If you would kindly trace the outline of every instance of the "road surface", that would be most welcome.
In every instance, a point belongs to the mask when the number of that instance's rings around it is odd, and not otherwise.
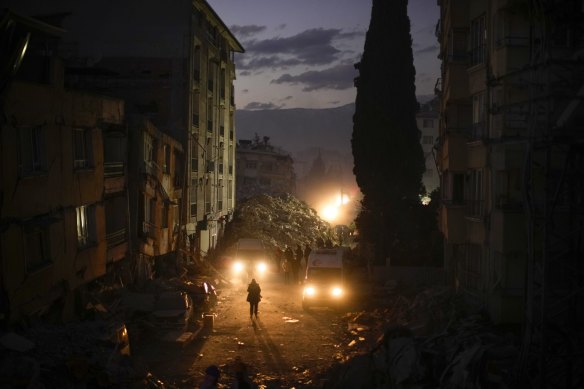
[[[172,383],[178,387],[198,388],[202,380],[205,367],[212,364],[219,366],[223,373],[219,383],[227,388],[233,380],[236,360],[240,359],[247,365],[250,378],[261,388],[299,388],[322,387],[322,372],[343,356],[342,336],[345,330],[342,318],[343,313],[326,308],[316,308],[304,313],[301,304],[302,285],[284,285],[280,274],[271,274],[268,279],[259,280],[263,298],[259,306],[259,318],[251,320],[249,316],[249,306],[246,300],[246,285],[237,281],[219,288],[219,301],[214,310],[214,320],[213,331],[182,348],[168,347],[150,350],[148,360],[144,362],[151,371],[164,382]]]

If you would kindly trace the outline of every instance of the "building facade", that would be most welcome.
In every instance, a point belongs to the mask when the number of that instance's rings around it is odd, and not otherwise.
[[[236,197],[238,201],[262,194],[266,194],[274,196],[288,193],[294,195],[296,187],[296,178],[293,166],[294,162],[291,156],[280,149],[269,144],[268,139],[262,141],[256,140],[252,141],[248,140],[239,140],[236,151],[237,181],[236,185],[237,191]]]
[[[439,124],[439,109],[437,100],[432,101],[421,105],[419,112],[416,115],[417,126],[421,133],[420,140],[424,154],[426,169],[422,177],[422,181],[428,194],[440,187],[440,178],[436,161],[436,155],[434,147],[438,138]]]
[[[125,99],[127,113],[144,115],[161,131],[178,140],[183,148],[187,167],[183,184],[184,193],[179,209],[181,226],[197,245],[197,252],[204,254],[216,245],[225,224],[235,208],[235,132],[234,114],[235,107],[233,82],[235,78],[234,52],[243,52],[243,48],[220,18],[205,0],[181,0],[169,2],[158,0],[131,0],[118,4],[109,12],[104,12],[103,3],[98,1],[73,2],[66,0],[47,2],[7,0],[7,5],[24,14],[58,15],[49,18],[66,30],[59,48],[60,54],[67,59],[66,85],[93,91]]]
[[[179,208],[182,195],[184,176],[184,158],[181,144],[168,135],[161,132],[148,120],[141,116],[128,118],[129,138],[129,164],[128,175],[130,182],[129,188],[130,208],[129,212],[132,228],[133,255],[138,268],[145,272],[144,276],[147,277],[155,258],[160,258],[177,252],[180,239],[185,237],[180,235],[180,215]]]
[[[48,312],[56,313],[60,319],[72,318],[76,291],[84,285],[106,274],[108,268],[126,257],[129,248],[126,178],[124,107],[123,100],[64,89],[64,74],[62,61],[52,55],[56,37],[63,31],[28,19],[15,18],[14,37],[24,30],[34,30],[23,62],[16,76],[2,91],[2,110],[7,120],[0,123],[0,222],[0,285],[9,302],[11,320],[44,315]],[[56,34],[42,35],[52,29]]]
[[[440,44],[442,74],[436,85],[441,104],[439,153],[438,158],[441,175],[442,200],[440,224],[445,237],[445,260],[451,283],[461,291],[484,306],[496,322],[531,322],[547,315],[544,305],[556,298],[566,304],[576,292],[567,286],[574,284],[567,275],[582,277],[582,272],[569,271],[578,267],[573,261],[581,254],[563,254],[556,248],[563,245],[573,246],[582,234],[566,228],[580,218],[574,188],[580,187],[580,163],[575,160],[582,153],[575,148],[581,141],[582,108],[577,96],[582,83],[581,61],[583,44],[582,9],[576,2],[545,2],[546,11],[524,0],[439,0],[441,15],[436,31]]]

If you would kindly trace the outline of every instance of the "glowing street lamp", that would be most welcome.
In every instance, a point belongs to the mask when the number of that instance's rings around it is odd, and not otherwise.
[[[328,221],[333,221],[337,218],[338,214],[338,208],[332,205],[328,205],[323,208],[322,213],[324,219]]]

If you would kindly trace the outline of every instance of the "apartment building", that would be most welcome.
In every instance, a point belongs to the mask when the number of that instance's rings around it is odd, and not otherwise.
[[[422,177],[422,181],[428,194],[440,187],[440,178],[437,167],[434,148],[435,143],[438,139],[439,123],[439,101],[435,99],[421,105],[420,109],[416,115],[417,126],[421,133],[420,140],[424,154],[426,169]]]
[[[5,14],[11,22],[6,27],[14,39],[8,41],[10,48],[18,50],[17,39],[32,32],[22,64],[16,74],[2,74],[2,100],[2,110],[7,120],[0,122],[0,248],[0,284],[10,304],[10,319],[15,321],[27,317],[41,316],[49,312],[62,319],[72,318],[76,292],[86,284],[106,274],[108,268],[126,257],[128,249],[128,227],[124,139],[124,105],[122,100],[65,89],[63,63],[54,56],[57,40],[65,31],[37,21],[12,14]]]
[[[110,9],[97,0],[78,2],[59,0],[44,2],[29,0],[7,0],[8,6],[28,15],[46,15],[46,19],[61,26],[66,30],[59,48],[60,54],[67,59],[66,85],[122,98],[126,101],[126,113],[145,115],[156,128],[180,142],[184,151],[187,168],[183,182],[184,193],[179,210],[181,226],[197,245],[197,251],[204,255],[211,248],[215,246],[227,221],[235,208],[235,129],[234,116],[235,106],[233,82],[235,78],[234,52],[243,52],[243,47],[208,3],[204,0],[179,0],[170,2],[159,0],[128,0],[115,5]]]
[[[548,314],[551,301],[561,301],[562,307],[578,293],[569,286],[575,284],[567,275],[583,278],[581,272],[572,272],[579,266],[572,261],[582,254],[563,252],[558,247],[573,247],[580,234],[568,226],[577,224],[581,214],[574,189],[579,187],[580,151],[574,147],[582,141],[578,124],[582,122],[582,110],[577,95],[582,83],[581,63],[583,40],[581,4],[575,1],[547,2],[544,8],[524,0],[439,0],[441,15],[436,29],[442,62],[441,76],[435,87],[440,99],[440,135],[438,162],[441,173],[442,204],[439,222],[445,237],[445,261],[452,285],[485,307],[496,322],[521,322],[527,317],[533,323]]]
[[[236,199],[239,201],[262,194],[273,195],[279,195],[289,193],[294,195],[296,187],[296,179],[292,157],[281,149],[270,145],[268,137],[263,140],[239,140],[236,151],[237,180],[236,187],[237,188]]]
[[[510,1],[462,0],[439,0],[441,15],[437,31],[442,62],[442,73],[437,88],[441,101],[439,166],[442,174],[442,200],[440,224],[445,237],[445,263],[452,285],[485,307],[496,322],[517,322],[523,319],[523,308],[527,251],[527,220],[522,204],[521,183],[521,168],[525,158],[525,147],[518,143],[500,141],[506,137],[526,135],[527,119],[519,112],[496,113],[492,108],[501,99],[526,99],[526,92],[505,83],[494,85],[488,81],[494,74],[501,75],[512,72],[529,61],[527,40],[529,35],[528,23],[525,14],[513,11]]]

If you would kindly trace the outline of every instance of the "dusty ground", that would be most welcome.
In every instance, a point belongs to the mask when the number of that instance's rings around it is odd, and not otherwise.
[[[219,289],[219,301],[213,312],[215,316],[213,330],[207,335],[201,334],[198,339],[183,348],[154,344],[135,353],[148,370],[167,384],[171,383],[177,387],[194,388],[202,382],[204,368],[211,364],[218,365],[224,373],[219,384],[229,387],[234,375],[235,361],[240,358],[248,367],[249,376],[259,387],[274,388],[296,388],[323,387],[322,372],[346,355],[346,323],[343,319],[343,313],[326,308],[315,308],[308,312],[303,311],[301,305],[301,285],[284,285],[279,274],[271,274],[268,279],[259,280],[263,297],[259,307],[259,319],[250,320],[245,285],[241,283],[225,284]]]

